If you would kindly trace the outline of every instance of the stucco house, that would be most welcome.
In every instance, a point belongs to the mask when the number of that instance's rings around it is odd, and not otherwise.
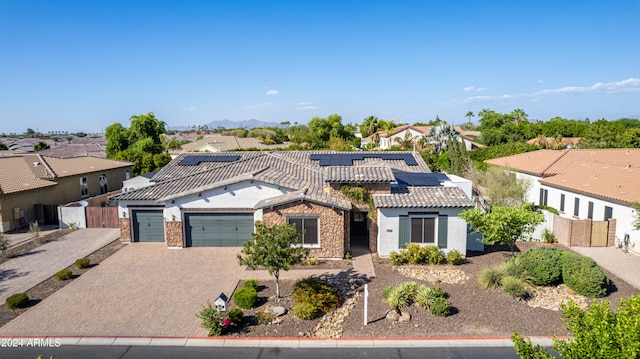
[[[416,144],[423,138],[429,138],[432,126],[423,126],[401,125],[393,129],[389,134],[383,131],[378,132],[379,142],[376,146],[382,150],[387,150],[398,144],[398,141],[403,141],[408,138],[412,143]],[[479,136],[479,131],[465,131],[459,126],[452,126],[460,135],[460,139],[464,142],[465,146],[468,151],[478,148],[487,147],[476,142],[473,136]],[[361,139],[361,147],[366,148],[367,144],[374,143],[374,136],[369,136]]]
[[[487,163],[505,168],[515,173],[517,177],[527,179],[531,184],[527,200],[534,203],[551,206],[559,211],[561,217],[579,220],[606,221],[615,218],[615,237],[617,241],[623,241],[626,235],[631,241],[632,250],[640,254],[640,231],[634,230],[632,224],[638,215],[632,205],[640,202],[640,149],[630,148],[617,148],[615,149],[583,149],[541,150],[489,160]]]
[[[255,221],[263,221],[268,224],[294,223],[301,235],[302,245],[310,248],[311,255],[321,258],[341,258],[355,245],[368,247],[372,251],[387,256],[410,241],[430,245],[439,245],[445,252],[454,248],[466,254],[467,226],[458,216],[459,212],[472,206],[470,181],[454,176],[432,173],[418,154],[407,152],[359,152],[303,151],[245,152],[189,153],[180,154],[150,179],[154,185],[129,191],[113,197],[118,203],[121,238],[124,242],[165,242],[168,247],[217,246],[239,246],[251,238]],[[349,192],[372,197],[371,201],[360,201]]]
[[[0,231],[4,232],[23,227],[36,220],[41,224],[58,224],[56,207],[60,205],[80,200],[122,188],[122,182],[130,177],[132,163],[89,157],[58,158],[34,154],[0,155]]]

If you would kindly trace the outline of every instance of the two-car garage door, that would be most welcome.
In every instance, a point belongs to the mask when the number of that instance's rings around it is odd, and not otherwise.
[[[186,247],[210,246],[217,247],[241,247],[245,241],[252,240],[252,234],[254,227],[254,220],[253,213],[186,213],[184,217],[185,225]]]

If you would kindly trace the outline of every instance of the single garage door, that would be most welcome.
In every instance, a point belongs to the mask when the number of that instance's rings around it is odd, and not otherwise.
[[[186,230],[186,247],[192,247],[212,246],[215,247],[241,247],[244,242],[252,239],[251,235],[254,228],[253,213],[241,214],[234,213],[232,214],[225,213],[215,214],[209,213],[205,214],[201,213],[193,213],[191,214],[185,214]]]
[[[132,215],[134,230],[134,241],[141,242],[165,242],[164,231],[163,210],[133,210]]]

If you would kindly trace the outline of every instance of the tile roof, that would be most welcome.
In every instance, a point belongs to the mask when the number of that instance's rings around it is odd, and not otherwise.
[[[64,145],[43,150],[37,153],[43,156],[61,158],[83,157],[87,156],[89,157],[106,158],[105,146],[99,143],[91,142],[92,143],[80,144],[76,144]]]
[[[640,149],[632,148],[622,149],[569,149],[557,151],[549,150],[542,150],[490,160],[485,162],[505,167],[521,172],[533,174],[544,177],[540,183],[572,191],[609,199],[625,203],[640,202]]]
[[[243,138],[234,136],[215,135],[211,136],[208,136],[198,140],[184,144],[178,149],[170,151],[172,154],[176,154],[186,152],[194,152],[199,150],[208,145],[211,147],[215,148],[219,151],[228,151],[240,149],[254,148],[263,149],[275,149],[287,147],[290,144],[282,144],[266,145],[259,140],[251,137]]]
[[[323,189],[330,177],[331,167],[321,167],[318,162],[310,159],[311,154],[333,154],[338,152],[330,151],[295,151],[249,152],[241,152],[189,153],[180,154],[156,174],[151,180],[157,183],[151,186],[123,193],[112,198],[119,200],[148,200],[157,201],[168,198],[174,198],[179,194],[195,193],[194,191],[218,187],[226,183],[235,183],[251,179],[255,181],[277,185],[292,191],[305,190],[304,195],[306,199],[342,208],[350,207],[349,202],[329,196]],[[429,171],[423,159],[417,154],[413,154],[418,165],[412,166],[407,165],[404,160],[384,160],[373,158],[355,161],[353,168],[367,167],[373,173],[386,181],[390,179],[389,174],[393,168],[399,168],[406,172]],[[193,166],[183,166],[179,164],[185,157],[194,155],[211,157],[236,155],[241,158],[233,162],[221,162],[203,161]],[[369,165],[373,163],[379,166],[374,170]],[[288,200],[287,196],[281,200]]]
[[[350,210],[352,206],[350,202],[334,197],[327,195],[308,195],[306,189],[299,190],[278,196],[262,200],[257,203],[254,208],[257,209],[265,208],[279,205],[299,201],[306,201],[319,203],[328,206],[335,207],[346,210]]]
[[[36,154],[18,154],[14,155],[0,156],[0,193],[12,193],[44,187],[56,185],[56,178],[100,171],[116,168],[129,167],[131,163],[95,158],[78,158],[62,159],[43,156]]]
[[[355,166],[332,166],[327,169],[327,182],[356,183],[388,183],[395,182],[395,177],[390,167]]]
[[[5,194],[13,193],[51,186],[56,186],[55,182],[40,178],[39,174],[46,173],[46,168],[37,161],[33,160],[38,158],[35,154],[31,156],[0,156],[0,193]],[[38,162],[38,166],[33,164]]]
[[[454,186],[449,187],[437,186],[432,187],[400,187],[392,189],[392,194],[378,194],[373,196],[374,204],[377,208],[459,208],[472,207],[473,204],[460,187]]]

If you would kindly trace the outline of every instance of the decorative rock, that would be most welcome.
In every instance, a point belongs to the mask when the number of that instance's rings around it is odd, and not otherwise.
[[[385,317],[390,320],[395,321],[399,321],[400,317],[401,319],[401,314],[399,313],[395,310],[389,310]]]
[[[278,317],[282,316],[286,314],[286,310],[284,307],[280,306],[268,306],[266,310],[267,312],[271,313],[274,317]]]
[[[435,284],[443,283],[452,284],[463,282],[468,278],[462,270],[448,266],[401,266],[396,269],[404,276],[417,279],[429,281]]]
[[[411,320],[411,316],[408,312],[402,311],[401,310],[401,314],[398,320],[398,322],[409,322]]]

